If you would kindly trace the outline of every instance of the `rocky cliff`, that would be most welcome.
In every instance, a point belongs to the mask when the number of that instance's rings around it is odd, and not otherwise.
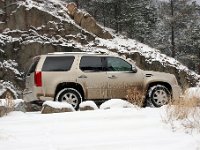
[[[199,81],[199,77],[193,72],[182,66],[179,62],[159,53],[159,51],[148,47],[134,40],[128,39],[125,37],[120,37],[107,31],[101,33],[109,35],[109,38],[104,36],[93,33],[94,29],[89,30],[83,25],[77,23],[72,16],[69,16],[67,10],[66,5],[67,4],[60,0],[55,1],[53,0],[0,0],[0,76],[1,84],[7,85],[12,84],[12,89],[20,91],[24,86],[23,75],[28,61],[34,56],[51,52],[70,51],[91,51],[111,53],[115,55],[120,54],[135,60],[137,65],[143,69],[169,72],[175,74],[181,86],[185,88],[194,85]],[[80,13],[81,9],[77,12]],[[98,27],[102,27],[99,24]]]

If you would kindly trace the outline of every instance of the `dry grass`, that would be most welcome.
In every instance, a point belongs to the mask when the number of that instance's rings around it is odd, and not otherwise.
[[[144,103],[144,101],[143,94],[142,94],[140,89],[135,87],[128,89],[127,92],[127,96],[126,97],[128,102],[132,103],[133,105],[137,105],[139,107],[143,107]]]
[[[200,132],[200,99],[198,98],[194,98],[194,97],[191,99],[183,98],[179,100],[176,100],[166,106],[166,113],[164,117],[163,116],[163,120],[165,123],[169,123],[172,127],[174,129],[179,127],[183,127],[185,130],[186,131],[191,131],[195,130],[199,132]]]
[[[10,112],[14,110],[14,101],[12,95],[9,93],[6,94],[5,103],[6,111],[6,115]]]

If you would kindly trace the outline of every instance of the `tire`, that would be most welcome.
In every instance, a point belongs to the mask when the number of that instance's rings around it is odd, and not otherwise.
[[[80,93],[75,89],[71,88],[65,88],[63,89],[57,93],[55,100],[56,101],[62,102],[66,102],[72,105],[76,111],[79,107],[79,105],[82,101],[82,97]]]
[[[148,91],[148,94],[147,105],[151,107],[160,107],[167,104],[171,101],[172,98],[171,93],[165,86],[161,85],[154,85],[156,86],[152,86]]]

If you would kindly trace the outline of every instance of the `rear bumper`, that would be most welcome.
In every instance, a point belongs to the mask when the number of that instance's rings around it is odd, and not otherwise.
[[[38,99],[35,94],[32,93],[34,92],[27,89],[26,88],[23,92],[23,100],[27,102],[29,102],[33,101],[38,100]]]
[[[43,88],[37,87],[32,88],[34,89],[28,90],[30,89],[25,89],[23,92],[23,99],[28,102],[34,101],[37,100],[51,100],[55,99],[53,97],[53,95],[46,95],[42,93],[44,93],[42,89]]]

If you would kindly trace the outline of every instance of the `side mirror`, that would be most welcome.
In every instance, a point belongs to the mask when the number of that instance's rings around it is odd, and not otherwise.
[[[137,69],[133,64],[132,66],[132,71],[133,73],[137,73]]]

